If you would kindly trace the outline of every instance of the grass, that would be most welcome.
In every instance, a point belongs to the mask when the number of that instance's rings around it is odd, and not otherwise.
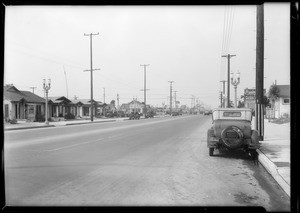
[[[287,118],[281,118],[270,120],[271,123],[282,124],[289,123],[290,122],[290,118],[289,117]]]

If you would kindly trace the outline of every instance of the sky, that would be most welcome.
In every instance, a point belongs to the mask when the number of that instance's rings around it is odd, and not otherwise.
[[[51,87],[49,91],[49,96],[64,96],[70,98],[91,99],[91,73],[83,70],[90,70],[91,66],[90,45],[90,37],[83,34],[99,34],[92,37],[92,49],[93,69],[101,69],[93,71],[93,96],[96,101],[104,102],[104,89],[106,103],[116,99],[119,93],[119,104],[130,102],[134,98],[140,101],[144,102],[144,69],[143,64],[149,64],[146,69],[147,104],[155,106],[169,105],[170,89],[169,81],[173,81],[171,90],[176,91],[176,99],[182,105],[191,106],[193,97],[205,106],[213,108],[220,104],[219,93],[223,88],[221,81],[227,79],[227,59],[221,56],[227,54],[234,54],[230,61],[230,71],[234,73],[240,72],[240,83],[237,90],[238,99],[243,93],[245,88],[255,88],[256,32],[256,5],[243,5],[233,6],[215,5],[213,6],[6,6],[5,21],[4,84],[12,84],[20,90],[34,91],[37,95],[44,97],[43,84],[43,79],[51,79]],[[290,84],[290,3],[264,3],[264,31],[265,35],[264,54],[264,73],[266,90],[276,80],[278,84]],[[230,93],[232,101],[235,95],[232,84]]]

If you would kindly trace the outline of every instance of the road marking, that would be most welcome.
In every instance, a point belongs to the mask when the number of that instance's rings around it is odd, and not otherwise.
[[[81,143],[79,143],[71,145],[65,146],[59,148],[47,150],[45,150],[50,152],[52,151],[56,151],[64,149],[73,147],[78,146],[84,145],[87,144],[96,142],[104,140],[106,138],[102,138],[100,139],[94,140]]]

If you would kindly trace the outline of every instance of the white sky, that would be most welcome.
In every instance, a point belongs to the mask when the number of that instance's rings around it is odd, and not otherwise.
[[[182,104],[191,105],[191,98],[193,94],[199,101],[212,107],[217,107],[219,103],[219,91],[223,90],[220,81],[225,78],[227,71],[227,59],[220,56],[224,54],[236,54],[231,59],[231,72],[241,72],[241,82],[238,87],[238,97],[243,94],[244,88],[255,88],[256,6],[218,6],[94,6],[90,7],[76,6],[6,6],[5,35],[5,59],[4,84],[13,84],[20,90],[32,91],[31,87],[37,87],[34,92],[44,98],[42,78],[51,78],[52,84],[48,96],[67,96],[66,81],[64,73],[64,66],[66,71],[69,98],[73,99],[75,95],[79,98],[90,98],[90,73],[82,71],[90,68],[90,38],[83,33],[99,33],[98,37],[93,35],[93,67],[102,69],[93,73],[94,85],[94,100],[103,101],[103,88],[105,88],[107,103],[120,96],[120,104],[129,102],[134,97],[143,102],[144,74],[142,64],[150,64],[147,69],[147,104],[161,106],[163,102],[169,105],[170,85],[168,81],[174,81],[173,90],[177,91],[177,99]],[[290,3],[272,3],[264,5],[265,31],[265,88],[268,88],[276,79],[278,84],[290,84]],[[224,33],[225,11],[232,14],[232,33]],[[229,39],[227,52],[222,52],[223,38],[226,34]],[[231,85],[231,99],[234,99],[234,91]]]

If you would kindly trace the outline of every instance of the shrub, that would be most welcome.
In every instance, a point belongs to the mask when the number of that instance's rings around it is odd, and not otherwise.
[[[45,115],[41,114],[36,114],[35,119],[36,122],[44,122],[45,120]]]
[[[10,120],[12,119],[8,119],[8,122],[11,124],[17,124],[17,120],[14,118],[15,119]]]
[[[66,119],[75,119],[75,115],[71,113],[67,113],[64,117]]]

